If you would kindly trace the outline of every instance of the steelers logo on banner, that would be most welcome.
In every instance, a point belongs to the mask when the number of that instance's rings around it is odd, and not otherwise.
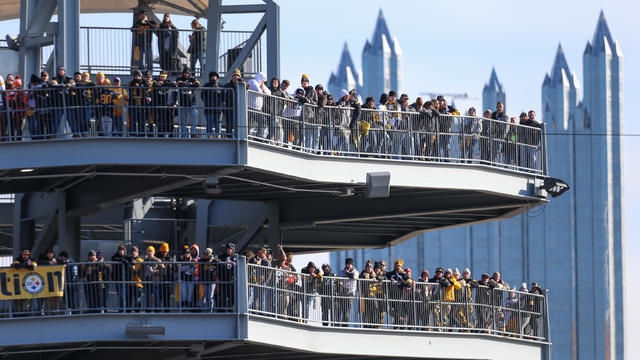
[[[24,277],[23,284],[23,289],[30,294],[35,295],[41,293],[44,288],[44,281],[42,277],[37,273],[33,272],[28,274]]]

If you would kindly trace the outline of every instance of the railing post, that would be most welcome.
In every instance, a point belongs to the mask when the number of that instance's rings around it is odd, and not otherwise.
[[[307,274],[302,274],[301,278],[303,283],[302,290],[303,290],[302,299],[302,305],[301,320],[305,321],[309,310],[307,304],[307,292],[308,294],[307,287]]]
[[[464,300],[464,313],[466,325],[467,328],[470,328],[470,323],[469,310],[468,312],[469,307],[468,298],[471,290],[468,284],[466,284],[463,288],[464,292],[463,296]],[[463,143],[464,145],[464,140]]]
[[[493,149],[494,145],[493,140],[493,122],[491,119],[489,122],[489,129],[487,133],[488,138],[489,154],[489,163],[493,165],[494,160]]]
[[[435,123],[436,127],[435,129],[436,139],[435,137],[436,145],[436,152],[438,160],[438,161],[442,161],[440,145],[440,133],[439,128],[440,118],[439,116],[435,119]],[[441,314],[442,312],[442,307],[441,309]],[[441,298],[440,301],[441,303]]]
[[[548,175],[548,169],[547,148],[546,126],[543,122],[541,125],[541,153],[542,151],[541,158],[541,169],[540,169],[543,173],[543,175]],[[538,158],[538,156],[535,157]]]
[[[547,346],[547,359],[551,359],[550,346],[551,342],[550,337],[550,325],[548,305],[548,296],[549,292],[546,288],[545,290],[543,299],[544,303],[544,307],[543,311],[544,315],[544,321],[545,339],[547,343],[546,348]]]
[[[492,327],[492,332],[495,333],[496,331],[496,314],[497,316],[495,309],[495,299],[494,288],[490,289],[491,297],[491,310],[493,326]]]
[[[236,108],[231,112],[236,114],[235,134],[237,141],[237,158],[238,164],[247,164],[247,144],[249,127],[248,129],[247,92],[245,82],[239,82],[236,86],[234,90],[236,101],[235,102]],[[229,130],[227,128],[227,134],[229,134]]]
[[[86,32],[86,36],[87,42],[86,40],[87,54],[87,64],[88,70],[87,70],[90,74],[92,73],[91,68],[90,49],[90,33],[91,29],[89,28],[85,28]]]
[[[307,115],[307,105],[303,103],[302,108],[300,122],[300,128],[299,126],[300,131],[299,135],[300,143],[300,149],[304,150],[306,148],[305,135],[305,118]],[[294,144],[295,146],[295,141]]]
[[[238,256],[237,260],[235,281],[236,283],[236,292],[235,296],[236,300],[236,309],[235,309],[238,314],[248,314],[248,272],[246,258],[245,256]]]
[[[336,312],[335,301],[335,295],[336,287],[335,289],[336,284],[335,277],[331,280],[331,303],[330,301],[331,307],[331,316],[328,323],[329,326],[335,326],[335,321],[336,315],[335,317]]]
[[[414,329],[417,329],[418,322],[417,315],[417,306],[415,294],[416,291],[415,286],[414,287],[412,293],[413,313],[413,324],[407,324],[413,326]],[[413,283],[414,285],[415,285],[415,283]]]

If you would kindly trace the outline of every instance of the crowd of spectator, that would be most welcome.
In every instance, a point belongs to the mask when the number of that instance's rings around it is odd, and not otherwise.
[[[108,79],[102,72],[98,72],[93,80],[88,72],[75,72],[71,78],[64,66],[58,66],[55,77],[51,78],[47,71],[42,71],[39,77],[34,74],[25,88],[19,75],[8,74],[5,82],[0,75],[0,137],[15,140],[83,136],[97,134],[103,136],[169,136],[198,137],[198,100],[204,104],[205,136],[212,137],[232,136],[233,130],[233,98],[231,90],[241,79],[241,72],[235,69],[229,82],[220,85],[218,72],[211,72],[207,83],[197,91],[202,86],[189,67],[185,67],[175,80],[171,80],[167,71],[163,70],[155,78],[150,70],[143,71],[135,70],[132,74],[133,79],[124,85],[118,76]],[[221,131],[221,121],[226,118],[225,135]]]
[[[408,94],[398,94],[393,90],[380,94],[377,104],[373,96],[365,96],[364,105],[360,103],[362,96],[354,89],[350,90],[342,89],[339,95],[330,93],[320,84],[311,87],[308,75],[303,74],[298,88],[290,94],[291,81],[272,78],[268,83],[265,74],[259,73],[246,85],[249,90],[248,106],[250,110],[249,133],[253,136],[302,147],[308,150],[323,153],[341,152],[379,154],[405,155],[424,158],[435,157],[450,158],[455,151],[457,159],[476,159],[535,169],[536,152],[541,140],[541,133],[532,129],[542,127],[537,121],[535,111],[523,112],[518,119],[508,116],[503,102],[497,102],[495,110],[487,109],[480,118],[472,106],[463,114],[447,102],[444,96],[440,95],[433,99],[416,98],[412,102]]]
[[[519,120],[506,114],[504,103],[497,103],[495,110],[487,109],[480,118],[472,106],[463,116],[440,95],[433,99],[424,100],[419,96],[412,102],[407,94],[398,94],[393,90],[380,95],[377,104],[372,96],[367,96],[363,105],[356,90],[342,90],[340,96],[331,94],[320,84],[311,87],[308,75],[302,75],[299,87],[290,94],[291,81],[273,78],[268,82],[264,73],[259,73],[244,85],[248,89],[249,135],[299,147],[325,154],[350,153],[390,154],[402,157],[474,159],[536,169],[536,153],[541,140],[541,132],[532,130],[540,127],[534,110],[520,114]],[[88,72],[75,72],[71,77],[64,66],[59,66],[53,79],[45,70],[38,77],[34,73],[25,87],[19,75],[8,74],[4,83],[0,77],[0,137],[15,140],[95,135],[116,136],[207,137],[211,138],[232,137],[234,130],[234,89],[243,81],[240,70],[234,69],[229,82],[222,84],[218,72],[210,72],[207,82],[203,86],[188,66],[173,81],[168,71],[162,70],[155,78],[150,70],[132,72],[133,79],[124,85],[118,76],[109,79],[99,71],[92,80]],[[204,117],[204,126],[199,127],[199,116]]]
[[[507,333],[540,335],[543,288],[534,282],[529,290],[526,283],[522,283],[517,292],[495,272],[482,274],[479,280],[473,278],[470,270],[436,268],[433,277],[425,268],[417,278],[401,258],[393,262],[393,269],[387,269],[386,261],[367,261],[361,272],[355,268],[353,259],[347,257],[344,267],[335,274],[328,263],[318,267],[311,261],[299,271],[293,265],[293,254],[278,246],[275,253],[266,248],[244,251],[248,263],[249,305],[252,310],[299,321],[312,319],[315,311],[323,325],[344,326],[361,322],[367,327],[381,327],[385,322],[399,328],[491,329]],[[220,254],[215,254],[210,247],[201,252],[198,245],[185,246],[177,257],[170,254],[168,243],[162,243],[157,250],[149,245],[142,255],[138,247],[120,245],[107,262],[102,251],[89,250],[86,261],[76,262],[64,251],[57,255],[50,248],[35,261],[27,249],[23,250],[11,266],[34,271],[37,266],[66,265],[64,296],[30,300],[14,300],[12,312],[18,316],[31,313],[49,315],[85,312],[94,313],[113,311],[143,312],[166,311],[195,311],[200,312],[233,311],[235,304],[235,280],[238,257],[234,243],[227,243]]]

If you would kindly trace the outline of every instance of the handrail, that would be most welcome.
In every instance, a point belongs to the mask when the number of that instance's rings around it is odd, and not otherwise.
[[[248,90],[248,130],[250,139],[319,155],[354,156],[358,157],[484,164],[540,175],[547,175],[544,158],[546,147],[542,128],[477,117],[406,111],[391,111],[384,109],[361,109],[358,119],[355,112],[351,107],[329,106],[322,107],[301,102],[293,98],[283,98]]]
[[[454,291],[435,283],[417,282],[412,280],[354,279],[344,277],[303,274],[271,267],[247,264],[245,257],[239,256],[233,261],[203,262],[144,261],[129,258],[118,261],[90,262],[64,262],[59,282],[64,289],[62,296],[27,299],[0,300],[0,320],[21,317],[67,316],[77,314],[139,313],[170,312],[198,312],[205,313],[222,312],[282,319],[316,325],[379,329],[389,329],[419,331],[454,331],[503,336],[546,344],[550,342],[548,331],[547,296],[468,283]],[[21,276],[41,276],[43,288],[53,278],[45,275],[51,266],[42,264],[32,271],[22,270]],[[3,295],[14,290],[4,288]]]
[[[327,326],[332,326],[423,331],[462,331],[514,337],[542,342],[550,341],[546,332],[546,296],[539,294],[494,288],[469,282],[458,290],[446,289],[438,283],[417,282],[412,280],[352,279],[344,277],[303,274],[280,269],[248,264],[249,296],[249,309],[252,314]]]

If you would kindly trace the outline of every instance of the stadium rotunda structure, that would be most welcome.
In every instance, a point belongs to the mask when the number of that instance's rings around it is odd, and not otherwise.
[[[49,248],[67,251],[72,258],[83,261],[89,249],[101,248],[110,258],[120,244],[144,247],[168,242],[172,250],[194,243],[221,253],[226,243],[234,242],[238,253],[263,246],[274,250],[281,244],[295,253],[390,246],[427,231],[511,217],[545,203],[563,191],[565,185],[547,174],[544,129],[508,128],[490,121],[485,124],[498,130],[487,135],[466,133],[465,125],[483,119],[443,117],[434,128],[375,128],[348,144],[341,144],[338,135],[344,130],[330,120],[327,124],[309,121],[332,115],[307,106],[298,113],[287,113],[295,106],[247,90],[241,82],[236,87],[218,90],[224,100],[213,107],[199,98],[193,105],[201,119],[187,135],[173,122],[165,135],[159,130],[159,117],[141,134],[124,129],[118,136],[107,136],[94,118],[87,129],[42,136],[6,133],[0,143],[0,194],[16,194],[0,205],[2,246],[14,256],[29,248],[35,257]],[[116,311],[41,313],[19,316],[2,306],[0,353],[17,359],[46,358],[110,358],[121,356],[149,359],[217,358],[231,356],[261,358],[393,358],[468,359],[546,359],[551,343],[546,326],[546,298],[538,310],[540,328],[538,337],[506,336],[498,332],[462,331],[425,331],[424,327],[366,326],[356,320],[341,327],[324,327],[301,318],[295,321],[256,310],[251,268],[241,255],[231,277],[232,304],[223,312],[169,311],[165,313]],[[152,18],[165,12],[208,19],[206,59],[199,74],[217,71],[226,82],[235,68],[241,68],[246,76],[265,71],[269,78],[279,75],[279,6],[272,1],[227,5],[220,0],[0,1],[0,19],[20,19],[20,35],[8,40],[2,56],[14,51],[20,74],[32,74],[64,64],[67,69],[126,76],[136,67],[129,57],[110,67],[93,52],[91,42],[122,32],[130,40],[131,29],[79,27],[80,13],[108,13],[135,14],[142,9]],[[235,33],[222,29],[223,14],[261,14],[255,30]],[[210,133],[201,125],[203,116],[212,110],[224,115],[227,134]],[[521,148],[529,148],[536,155],[526,162],[513,162],[498,153],[511,151],[518,159]],[[186,44],[179,43],[178,60],[186,64]],[[52,113],[68,111],[69,105],[52,104]],[[116,297],[116,286],[106,285],[106,297]],[[123,53],[130,54],[130,43],[117,44]],[[500,304],[487,304],[496,315]],[[25,115],[38,118],[42,108]],[[402,138],[403,147],[389,145]],[[306,141],[316,133],[320,142]],[[155,58],[154,75],[160,70]]]

